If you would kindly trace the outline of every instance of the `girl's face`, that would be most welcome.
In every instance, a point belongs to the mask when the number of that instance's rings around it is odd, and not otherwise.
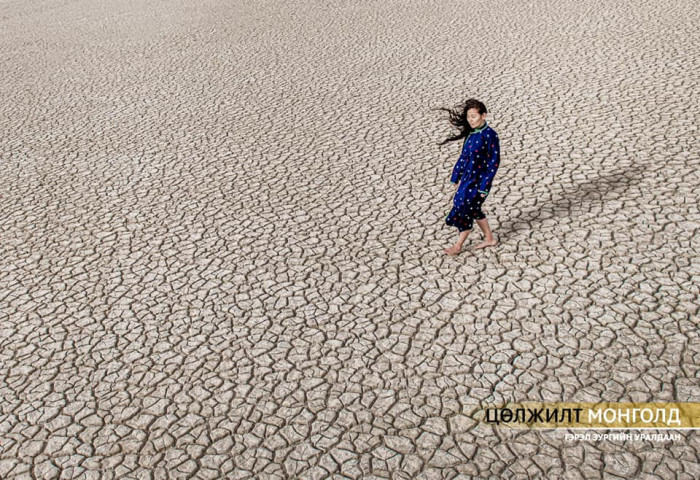
[[[478,109],[474,108],[470,108],[467,113],[467,119],[469,124],[472,128],[476,128],[481,126],[484,122],[486,118],[487,113],[479,114]]]

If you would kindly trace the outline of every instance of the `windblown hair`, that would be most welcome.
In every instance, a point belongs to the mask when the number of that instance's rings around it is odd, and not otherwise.
[[[474,108],[481,114],[487,113],[486,107],[481,101],[471,98],[461,105],[453,109],[449,109],[442,107],[436,109],[448,112],[449,116],[449,120],[451,124],[459,129],[459,133],[449,137],[437,145],[441,146],[448,142],[455,141],[468,137],[473,130],[467,120],[467,111]]]

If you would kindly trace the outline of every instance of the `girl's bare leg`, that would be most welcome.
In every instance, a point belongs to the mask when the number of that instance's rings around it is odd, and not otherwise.
[[[480,220],[476,220],[477,224],[482,231],[484,235],[484,240],[473,248],[478,249],[496,245],[497,241],[493,235],[491,231],[486,218]]]
[[[467,230],[460,233],[459,239],[455,245],[444,250],[445,253],[449,255],[455,255],[460,253],[463,244],[466,240],[472,230]]]

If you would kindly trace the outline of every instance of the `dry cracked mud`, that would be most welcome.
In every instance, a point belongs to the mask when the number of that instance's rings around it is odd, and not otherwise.
[[[476,421],[479,406],[512,401],[700,401],[700,345],[698,326],[700,195],[698,132],[699,13],[693,0],[378,1],[264,0],[255,1],[5,0],[0,3],[0,478],[5,479],[326,479],[700,479],[700,434],[682,430],[677,441],[565,441],[565,430],[515,430]],[[458,104],[472,95],[484,101],[502,144],[502,164],[484,210],[501,242],[499,247],[447,258],[441,251],[457,237],[444,223],[453,191],[448,179],[461,145],[435,146],[451,132],[444,116],[430,109]]]

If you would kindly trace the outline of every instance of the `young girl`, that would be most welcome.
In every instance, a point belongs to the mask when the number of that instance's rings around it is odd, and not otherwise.
[[[452,209],[446,219],[446,224],[457,228],[460,234],[456,244],[444,250],[447,255],[458,255],[472,230],[474,219],[484,235],[484,240],[474,248],[478,249],[495,245],[497,242],[490,229],[486,217],[480,209],[487,196],[499,165],[499,139],[497,134],[486,122],[487,109],[483,103],[475,99],[468,99],[462,107],[454,110],[439,108],[449,113],[451,123],[460,129],[460,133],[443,141],[438,145],[465,138],[461,154],[453,169],[451,180],[457,187]]]

